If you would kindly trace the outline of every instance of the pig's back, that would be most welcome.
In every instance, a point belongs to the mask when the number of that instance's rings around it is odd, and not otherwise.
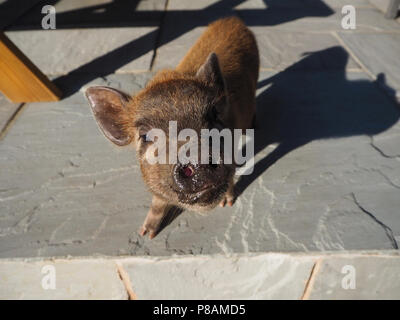
[[[209,26],[185,56],[176,68],[177,71],[194,75],[212,51],[217,54],[222,72],[226,81],[228,92],[231,97],[233,110],[239,122],[235,124],[237,127],[246,128],[250,126],[255,108],[255,92],[257,83],[259,68],[259,57],[258,50],[254,35],[238,17],[228,17],[216,21]]]

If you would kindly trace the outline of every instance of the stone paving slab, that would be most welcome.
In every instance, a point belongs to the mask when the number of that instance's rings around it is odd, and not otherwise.
[[[355,300],[362,300],[366,299],[381,300],[396,300],[400,299],[400,261],[398,255],[392,256],[366,256],[355,257],[347,256],[337,257],[329,257],[319,261],[316,272],[309,298],[321,300]]]
[[[343,16],[339,8],[332,8],[321,10],[302,8],[304,9],[294,9],[290,10],[278,7],[273,9],[266,9],[265,12],[255,12],[243,10],[237,10],[238,15],[250,26],[264,26],[268,29],[276,30],[295,31],[301,31],[315,33],[339,31],[343,31],[341,24]],[[356,27],[358,32],[387,32],[400,33],[399,23],[394,20],[389,20],[385,19],[383,14],[378,9],[370,8],[357,8],[357,14]]]
[[[243,191],[233,208],[219,208],[204,216],[186,211],[153,240],[140,237],[138,231],[149,208],[151,197],[142,181],[133,149],[115,147],[104,138],[97,128],[81,91],[61,102],[28,104],[0,144],[0,237],[0,257],[43,257],[72,255],[77,256],[97,254],[116,255],[143,255],[162,256],[174,254],[211,254],[218,253],[310,251],[384,249],[396,248],[400,237],[400,227],[398,217],[400,179],[399,162],[399,109],[364,73],[335,71],[306,73],[296,71],[298,65],[281,73],[261,72],[258,99],[258,113],[261,126],[257,134],[256,172],[262,173],[239,181],[238,188]],[[153,74],[146,73],[131,75],[115,75],[95,80],[94,84],[106,84],[130,92],[138,91]],[[266,161],[281,153],[289,152],[266,170]],[[299,63],[310,63],[307,59],[322,59],[327,52],[323,51],[307,57]],[[346,54],[342,53],[342,64],[346,63]]]
[[[175,27],[171,20],[167,19],[170,23],[164,25],[161,37],[161,43],[165,43],[157,48],[157,54],[154,62],[153,69],[154,70],[168,69],[175,68],[180,61],[195,42],[201,35],[204,31],[206,27],[200,27],[194,28],[187,32],[177,37],[175,36],[177,28]],[[177,29],[182,30],[184,29]]]
[[[381,13],[386,13],[390,3],[390,0],[369,0],[370,3],[377,8],[383,12]]]
[[[135,26],[158,26],[161,17],[165,7],[166,0],[146,0],[124,1],[102,0],[66,0],[57,2],[53,4],[57,14],[56,19],[57,25],[57,29],[63,28],[89,28],[102,27]],[[44,15],[41,12],[42,8],[46,3],[42,2],[33,7],[24,15],[12,23],[8,29],[41,29],[41,22]]]
[[[346,0],[323,0],[324,3],[333,8],[341,8],[344,6],[349,4],[350,3]],[[369,0],[352,0],[350,4],[357,8],[370,8],[374,7]]]
[[[105,252],[123,254],[129,246],[129,235],[136,230],[147,209],[143,207],[151,199],[142,183],[135,185],[141,179],[133,151],[116,148],[104,140],[93,119],[82,92],[78,92],[75,96],[58,103],[41,103],[29,104],[1,143],[0,156],[4,162],[8,162],[13,169],[7,175],[5,167],[0,176],[1,201],[1,234],[10,236],[10,242],[2,242],[3,256],[8,256],[17,250],[17,256],[56,255],[68,255],[72,247],[76,248],[75,255],[82,255],[84,246],[88,253]],[[115,82],[115,75],[105,80],[95,80],[94,84],[112,85],[117,88],[123,84],[123,88],[128,91],[138,91],[152,74],[139,74],[135,76],[120,75]],[[115,184],[128,191],[118,197],[110,190],[115,188]],[[96,244],[96,240],[100,234],[108,234],[106,242]],[[26,196],[36,203],[32,206],[26,203]],[[129,190],[139,191],[134,198]],[[99,251],[94,247],[98,245],[103,248]],[[27,133],[25,142],[20,139]],[[139,220],[132,226],[129,222]],[[138,210],[139,218],[134,215]],[[115,167],[109,164],[115,162]],[[113,227],[108,230],[107,225]]]
[[[179,300],[202,299],[208,300],[219,299],[254,299],[258,300],[271,299],[301,299],[304,289],[313,267],[315,258],[309,257],[293,257],[289,255],[277,254],[262,254],[254,256],[238,256],[226,257],[222,256],[210,257],[209,256],[165,259],[129,259],[120,261],[123,268],[129,276],[133,291],[138,299],[172,299]]]
[[[0,132],[2,132],[5,128],[8,122],[19,108],[21,104],[17,103],[12,103],[4,96],[0,93]]]
[[[291,299],[400,299],[400,256],[398,251],[364,251],[313,253],[271,253],[161,257],[89,257],[38,259],[0,259],[0,299],[6,299],[165,299],[170,300],[207,299]]]
[[[335,1],[325,4],[319,1],[298,2],[294,1],[285,1],[273,2],[269,7],[262,1],[244,1],[235,7],[232,3],[218,3],[214,1],[198,2],[188,2],[181,0],[169,1],[168,10],[163,25],[161,36],[160,45],[157,50],[157,56],[153,69],[171,68],[176,65],[204,30],[207,24],[223,16],[238,15],[246,22],[255,33],[260,48],[261,68],[281,70],[299,60],[302,54],[331,47],[338,44],[337,36],[331,32],[341,32],[345,35],[350,32],[342,30],[341,23],[342,17],[341,10],[342,1]],[[400,31],[400,26],[397,22],[386,20],[381,13],[366,1],[356,2],[357,12],[357,36],[359,32],[391,32],[397,35]],[[329,57],[324,63],[308,67],[312,69],[329,69],[335,66],[336,57]],[[360,66],[350,56],[346,68],[356,69]],[[381,35],[375,34],[376,38]]]
[[[343,16],[341,12],[342,5],[348,5],[349,3],[345,1],[276,1],[266,4],[260,0],[245,1],[233,3],[229,2],[221,3],[212,0],[206,1],[189,3],[184,0],[173,0],[168,2],[168,12],[166,17],[170,16],[174,22],[190,25],[203,26],[219,17],[228,15],[237,14],[250,26],[262,26],[267,29],[278,30],[283,30],[297,32],[323,33],[335,31],[343,31],[341,24]],[[381,12],[369,3],[364,1],[354,3],[357,10],[357,30],[361,32],[368,31],[379,32],[381,31],[400,32],[398,22],[385,19]]]
[[[106,74],[120,72],[149,71],[157,33],[157,27],[136,27],[134,28],[102,28],[90,29],[56,30],[10,31],[5,33],[33,62],[42,72],[48,75],[61,75],[74,71],[83,73]],[[112,54],[114,51],[118,51],[118,56],[114,59],[107,59],[106,63],[102,63],[100,69],[98,64],[94,65],[84,66],[98,58]]]
[[[220,6],[224,9],[230,8],[241,9],[263,9],[272,7],[291,8],[302,8],[306,7],[311,8],[324,8],[328,7],[333,8],[341,8],[345,5],[349,4],[348,0],[281,0],[277,1],[271,0],[246,0],[242,1],[238,1],[232,4],[228,1]],[[214,0],[192,1],[184,0],[169,0],[168,7],[169,10],[195,10],[204,9],[216,3],[217,2]],[[374,6],[367,0],[352,0],[350,4],[358,8],[373,8]]]
[[[102,299],[127,299],[128,295],[126,290],[118,275],[116,264],[111,261],[90,259],[68,260],[60,260],[39,260],[35,261],[13,260],[0,260],[0,299],[21,299],[25,300],[32,299],[48,300],[69,299],[83,299],[87,300]]]
[[[335,299],[400,299],[400,257],[398,251],[387,251],[385,252],[349,252],[326,254],[283,254],[275,253],[222,256],[207,256],[176,258],[138,258],[124,259],[119,262],[121,266],[129,276],[132,291],[137,299],[257,299],[291,299],[310,299],[314,300]]]
[[[400,101],[400,65],[397,58],[400,56],[400,34],[385,34],[367,33],[363,34],[355,33],[340,33],[339,35],[343,40],[346,45],[358,58],[367,69],[376,76],[383,73],[385,77],[385,84],[398,92],[394,93]]]
[[[297,2],[293,4],[287,1],[282,3],[275,1],[272,5],[268,6],[261,0],[238,1],[234,2],[225,1],[225,2],[214,1],[194,2],[190,4],[184,0],[176,0],[168,3],[166,18],[178,26],[177,30],[185,29],[189,26],[194,27],[204,26],[213,21],[224,16],[237,15],[241,16],[249,26],[275,26],[281,23],[291,22],[308,17],[326,17],[333,14],[334,10],[322,3],[307,6]],[[167,21],[164,25],[168,25],[168,20]]]
[[[318,51],[330,48],[335,46],[339,46],[339,42],[331,34],[313,34],[296,32],[276,31],[269,31],[262,27],[252,27],[251,29],[254,33],[256,37],[260,54],[260,67],[266,69],[284,70],[286,68],[301,60],[304,56],[312,52]],[[343,68],[350,69],[360,69],[359,65],[350,57],[349,57],[345,66],[341,65],[337,63],[339,57],[335,56],[333,51],[331,56],[324,56],[324,60],[312,61],[316,63],[302,66],[306,70],[342,70]]]
[[[338,40],[330,34],[313,34],[297,32],[277,31],[266,30],[265,27],[250,27],[256,37],[260,54],[260,69],[267,69],[282,70],[300,60],[307,53],[325,49],[339,45]],[[201,35],[206,27],[198,27],[191,30],[176,38],[176,27],[171,20],[166,17],[167,22],[164,26],[161,38],[162,45],[157,49],[157,56],[152,70],[158,70],[166,68],[174,68],[180,61],[191,47]],[[302,66],[307,70],[320,70],[343,69],[343,66],[337,64],[338,57],[333,55],[326,56],[324,61],[312,61],[315,63]],[[349,56],[345,68],[354,70],[360,68],[358,64]]]
[[[397,140],[400,135],[400,130],[399,126],[394,126],[380,134],[375,135],[372,139],[372,146],[385,157],[390,159],[397,158],[400,153],[399,145]],[[398,179],[397,182],[400,182]]]

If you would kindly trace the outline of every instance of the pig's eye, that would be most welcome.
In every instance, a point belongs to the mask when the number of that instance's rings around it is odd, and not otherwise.
[[[148,136],[146,132],[145,134],[141,134],[139,137],[139,139],[143,142],[149,142],[151,141]]]

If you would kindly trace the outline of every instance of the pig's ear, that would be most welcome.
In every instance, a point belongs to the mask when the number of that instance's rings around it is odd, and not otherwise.
[[[199,68],[197,72],[196,77],[217,88],[221,90],[225,90],[224,80],[220,68],[217,55],[213,52],[211,53],[210,53],[203,65]]]
[[[218,102],[218,104],[213,106],[213,107],[210,111],[210,116],[213,121],[217,121],[221,123],[225,123],[227,118],[228,108],[226,108],[227,104],[226,96],[225,83],[223,76],[220,69],[218,59],[216,53],[211,53],[206,60],[206,61],[199,69],[196,75],[198,78],[217,89],[220,93],[224,93],[220,97],[224,98]]]
[[[122,146],[129,144],[132,139],[124,127],[124,119],[127,119],[127,111],[126,107],[129,100],[129,96],[119,91],[109,87],[99,86],[95,86],[87,89],[85,93],[91,107],[94,116],[99,127],[107,138],[117,145]]]

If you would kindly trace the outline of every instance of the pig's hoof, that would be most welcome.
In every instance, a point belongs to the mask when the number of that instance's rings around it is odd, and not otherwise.
[[[139,232],[139,233],[141,236],[145,236],[147,232],[147,229],[143,226],[142,226]]]
[[[225,194],[219,205],[221,206],[219,207],[225,207],[227,205],[231,207],[233,206],[234,200],[235,200],[233,195],[229,194]]]
[[[141,236],[146,236],[144,235],[148,234],[150,239],[153,239],[157,234],[157,230],[149,226],[143,225],[140,230],[139,233]]]

